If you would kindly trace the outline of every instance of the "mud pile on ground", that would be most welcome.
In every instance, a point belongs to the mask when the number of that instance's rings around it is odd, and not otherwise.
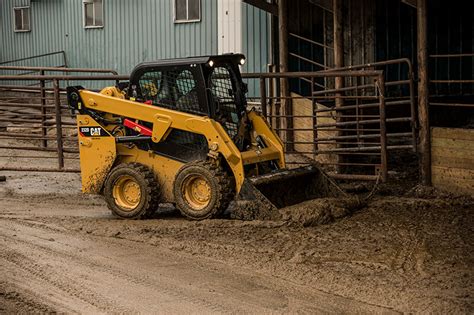
[[[357,197],[345,198],[322,198],[311,200],[295,205],[283,208],[278,211],[280,219],[291,224],[300,225],[304,227],[313,226],[330,223],[337,219],[347,216],[364,207],[364,203],[360,201]]]
[[[251,202],[241,202],[231,205],[228,215],[229,219],[248,221],[282,221],[291,224],[299,225],[304,227],[325,224],[348,215],[364,207],[365,203],[356,196],[338,198],[332,197],[314,199],[279,209],[264,206],[266,205],[257,201]]]

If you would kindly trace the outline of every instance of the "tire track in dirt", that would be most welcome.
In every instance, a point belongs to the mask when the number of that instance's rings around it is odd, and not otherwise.
[[[159,214],[152,220],[141,221],[115,220],[101,207],[94,204],[88,207],[86,202],[76,204],[70,200],[28,199],[0,199],[0,218],[14,222],[11,233],[31,229],[34,240],[28,235],[21,247],[33,242],[53,251],[43,255],[62,257],[64,253],[71,254],[60,263],[97,270],[99,277],[108,277],[110,281],[99,287],[86,275],[81,274],[84,286],[90,287],[114,301],[123,297],[107,291],[106,285],[139,286],[143,296],[150,297],[160,288],[154,282],[160,282],[171,291],[213,304],[213,301],[229,311],[250,309],[254,312],[297,312],[303,310],[309,313],[371,312],[389,312],[393,308],[409,312],[470,313],[473,308],[471,271],[468,264],[472,261],[472,208],[469,204],[454,207],[444,202],[402,198],[380,198],[367,209],[333,224],[307,228],[291,226],[285,222],[218,220],[189,222],[173,214]],[[136,265],[128,256],[146,256],[158,265],[158,270],[148,261],[137,263],[142,272],[127,269],[123,264]],[[95,251],[77,245],[81,242],[97,243]],[[221,295],[233,295],[235,300],[245,301],[237,305],[228,297]],[[108,253],[112,249],[124,252],[120,255]],[[57,234],[70,236],[65,243]],[[193,289],[182,286],[182,282],[193,285]],[[125,278],[119,273],[131,274],[131,279]],[[116,264],[118,272],[108,270]],[[176,302],[176,294],[168,298]],[[50,233],[55,242],[48,241]],[[71,246],[71,238],[78,239]]]
[[[112,264],[98,264],[83,257],[49,249],[48,247],[37,246],[33,249],[41,249],[47,254],[57,257],[63,256],[74,262],[73,264],[79,264],[109,276],[116,280],[125,280],[129,283],[140,286],[146,286],[150,289],[156,289],[157,285],[151,281],[147,276],[134,274],[133,276],[127,274],[122,270],[115,269]],[[175,286],[168,285],[164,286],[162,282],[160,285],[160,292],[165,293],[179,299],[199,305],[216,312],[224,312],[226,309],[222,309],[215,305],[196,299],[191,296],[186,296],[186,292]],[[100,303],[98,304],[94,302],[94,306],[98,306],[103,307],[103,304],[105,304],[103,311],[111,311],[115,302],[109,303]],[[96,296],[87,296],[82,299],[84,302],[97,300]],[[121,313],[133,311],[129,309],[120,309],[112,311]],[[49,275],[49,272],[42,270],[39,276]],[[27,246],[31,245],[31,243],[25,241],[22,245]],[[64,290],[68,293],[74,293],[72,288],[71,290]],[[70,281],[74,282],[74,279],[69,278]],[[25,256],[22,261],[27,260]],[[174,264],[170,264],[171,267]]]
[[[11,283],[7,283],[6,279],[0,280],[0,314],[9,314],[13,309],[18,313],[22,312],[29,314],[52,314],[54,311],[54,309],[50,307],[39,301],[38,300],[40,299],[31,292],[27,292],[24,288],[18,288],[18,286]]]
[[[222,292],[228,292],[235,294],[240,304],[237,309],[251,311],[255,311],[257,305],[261,307],[267,305],[265,309],[274,312],[282,312],[292,310],[305,310],[310,313],[319,310],[342,310],[349,305],[358,309],[374,309],[373,306],[366,305],[342,298],[330,297],[338,307],[323,304],[318,306],[311,302],[304,302],[303,297],[308,297],[307,301],[321,300],[321,296],[310,294],[286,294],[277,293],[270,287],[266,285],[257,285],[253,282],[248,280],[235,278],[237,285],[230,283],[221,288],[216,303],[210,303],[200,295],[192,297],[195,290],[184,289],[180,286],[170,285],[168,280],[163,284],[157,285],[156,278],[132,272],[128,275],[126,270],[116,268],[115,264],[105,263],[101,258],[99,264],[84,256],[64,251],[63,249],[57,250],[55,244],[63,241],[57,234],[63,232],[47,226],[26,221],[17,220],[13,223],[7,220],[1,219],[6,222],[0,228],[1,234],[13,233],[12,228],[18,231],[22,231],[22,235],[17,235],[14,242],[21,243],[21,248],[28,248],[28,252],[43,252],[38,256],[45,255],[61,259],[61,264],[69,262],[71,269],[76,264],[94,270],[94,274],[101,273],[112,278],[109,282],[125,281],[125,285],[144,287],[148,290],[160,290],[161,294],[165,293],[182,302],[193,305],[193,310],[200,309],[220,313],[229,311],[229,307],[237,307],[229,301],[222,301]],[[90,298],[105,301],[100,303],[104,305],[106,310],[111,310],[110,302],[102,296],[87,295],[75,290],[73,285],[76,278],[68,282],[73,288],[68,290],[75,295],[79,295],[87,302]],[[86,280],[81,280],[78,286],[91,285]],[[53,242],[48,241],[50,233],[54,233],[52,237],[58,238]],[[106,246],[115,246],[114,241],[108,240]],[[249,292],[244,292],[238,287],[243,284]],[[44,231],[39,234],[45,234],[38,236],[37,229],[46,229],[46,235]],[[6,225],[15,225],[8,230],[4,229]],[[116,310],[120,312],[128,309],[120,309],[115,306]],[[124,251],[129,252],[131,248],[124,247]],[[46,277],[51,276],[50,269]],[[135,243],[129,247],[137,247]],[[61,274],[61,270],[53,269]],[[324,296],[325,301],[327,304],[327,296]],[[78,246],[75,250],[82,250]],[[57,286],[62,287],[61,282]],[[228,306],[223,308],[222,304]],[[218,287],[214,291],[219,291]],[[284,288],[285,292],[289,288]]]
[[[60,278],[66,278],[66,280],[60,280],[55,277],[59,270],[51,270],[46,266],[33,262],[29,257],[22,255],[21,259],[15,259],[20,254],[10,249],[10,256],[7,249],[0,257],[7,255],[8,260],[29,273],[62,290],[66,293],[82,300],[83,302],[91,304],[101,311],[108,312],[117,312],[121,313],[135,311],[137,310],[122,308],[117,308],[115,301],[107,301],[104,297],[97,294],[92,295],[83,289],[77,289],[85,283],[76,283],[75,279],[62,273]],[[102,261],[98,263],[86,257],[79,255],[53,249],[51,247],[34,244],[31,239],[23,240],[17,238],[15,241],[30,249],[28,252],[42,252],[39,256],[42,254],[61,259],[65,263],[82,266],[103,274],[105,276],[113,277],[115,281],[124,280],[129,284],[141,286],[145,285],[150,289],[156,289],[156,283],[151,283],[147,276],[133,274],[133,277],[125,271],[116,269],[113,265]],[[226,310],[210,303],[206,303],[198,299],[186,296],[185,292],[176,287],[172,287],[168,285],[166,287],[161,283],[159,287],[161,293],[165,293],[174,297],[179,300],[191,302],[204,308],[216,312],[223,312]],[[15,223],[30,227],[42,228],[52,231],[59,231],[46,225],[20,221]],[[34,236],[41,240],[50,240],[46,238]],[[21,229],[23,233],[26,230]]]
[[[57,276],[57,271],[34,262],[30,257],[20,254],[13,249],[6,248],[0,255],[0,259],[7,272],[11,274],[5,277],[10,280],[10,283],[14,283],[28,289],[44,290],[48,292],[47,296],[41,293],[41,298],[46,300],[53,307],[62,312],[70,312],[79,309],[89,312],[106,312],[107,310],[117,312],[126,312],[131,310],[118,307],[103,297],[80,288],[81,284],[74,279],[65,275]],[[61,302],[54,298],[50,298],[50,296],[61,296]],[[19,278],[16,274],[19,269],[23,276]],[[27,275],[27,280],[23,278]]]

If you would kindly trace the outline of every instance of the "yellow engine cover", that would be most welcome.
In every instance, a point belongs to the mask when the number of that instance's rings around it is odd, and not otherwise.
[[[80,157],[80,161],[82,185],[82,192],[98,194],[101,190],[107,175],[113,165],[116,158],[116,147],[115,138],[104,128],[91,117],[88,115],[77,115],[78,133]]]

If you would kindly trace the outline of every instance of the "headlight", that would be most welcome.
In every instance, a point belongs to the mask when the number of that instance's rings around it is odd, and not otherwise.
[[[240,64],[243,65],[244,65],[246,60],[244,59],[246,58],[242,58],[240,61]]]
[[[213,67],[214,63],[211,59],[208,63],[209,67]]]

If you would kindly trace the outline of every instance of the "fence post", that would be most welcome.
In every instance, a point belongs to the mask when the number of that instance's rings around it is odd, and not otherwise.
[[[311,75],[311,95],[312,109],[312,113],[313,139],[313,149],[312,147],[313,155],[313,159],[316,159],[317,155],[318,147],[318,133],[317,110],[317,101],[315,100],[314,91],[315,81],[315,77]]]
[[[340,68],[344,67],[344,15],[343,6],[344,2],[341,0],[333,0],[333,27],[334,49],[333,51],[334,55],[334,65],[336,68]],[[335,107],[336,123],[342,122],[343,120],[340,116],[342,115],[342,111],[340,111],[344,104],[343,96],[344,92],[338,90],[344,88],[344,77],[338,75],[335,79],[335,85],[334,87],[336,91],[335,96]],[[336,169],[338,173],[342,172],[343,168],[341,164],[344,160],[342,154],[337,154],[337,164]],[[344,132],[339,129],[336,133],[338,137],[344,136]],[[336,148],[340,148],[343,146],[336,140]]]
[[[294,151],[293,140],[293,117],[292,102],[290,98],[289,81],[289,77],[280,77],[280,86],[281,114],[285,115],[281,125],[279,128],[285,129],[283,133],[283,141],[285,144],[286,151]],[[279,42],[279,64],[280,62],[279,71],[281,73],[286,73],[288,70],[288,0],[279,0],[278,5]]]
[[[274,90],[275,92],[274,85],[274,80],[273,78],[269,78],[269,94],[268,92],[269,98],[269,105],[268,112],[269,116],[267,120],[269,121],[270,126],[274,127],[276,125],[273,123],[274,117]],[[268,67],[268,72],[270,73],[274,72],[274,65],[269,64]]]
[[[262,77],[260,79],[260,91],[261,103],[261,107],[262,113],[266,120],[268,120],[267,117],[267,103],[266,88],[266,84],[265,79],[266,78]]]
[[[54,95],[55,111],[56,133],[57,148],[58,160],[58,165],[59,169],[64,169],[64,155],[63,148],[62,125],[61,110],[60,97],[59,82],[58,78],[53,80]]]
[[[417,138],[417,131],[418,129],[416,111],[415,98],[415,94],[414,75],[413,68],[411,63],[408,59],[407,61],[409,74],[408,73],[409,79],[409,84],[410,102],[410,106],[411,116],[410,114],[411,122],[412,138],[413,152],[417,153],[418,151]]]
[[[45,122],[46,120],[46,97],[45,84],[45,80],[41,78],[40,82],[41,94],[40,92],[41,104],[41,133],[42,137],[46,137],[47,135],[47,131]],[[47,140],[42,138],[41,143],[42,143],[42,147],[47,147]],[[44,76],[44,70],[41,70],[40,73],[41,76]]]
[[[381,168],[380,173],[382,183],[387,181],[388,174],[387,143],[386,123],[385,100],[385,85],[384,74],[379,74],[377,79],[379,94],[380,92],[380,136],[381,158]]]
[[[429,118],[429,91],[428,64],[427,15],[427,0],[417,0],[417,39],[418,61],[418,115],[420,127],[419,135],[421,159],[421,181],[423,185],[431,186],[431,144]]]

